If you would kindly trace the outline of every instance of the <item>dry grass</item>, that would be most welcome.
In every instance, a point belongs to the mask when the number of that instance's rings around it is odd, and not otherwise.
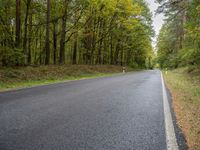
[[[25,87],[34,85],[38,85],[66,80],[72,80],[76,79],[92,77],[101,76],[107,75],[113,73],[117,73],[122,72],[122,68],[121,66],[117,66],[107,65],[102,66],[74,65],[52,66],[54,65],[50,66],[46,66],[32,67],[25,67],[5,68],[0,68],[0,90],[10,89],[18,87]]]
[[[179,125],[183,131],[186,137],[187,142],[190,150],[200,150],[200,73],[198,70],[192,71],[189,73],[187,68],[183,68],[181,69],[176,70],[172,71],[169,71],[166,75],[165,73],[165,77],[167,84],[167,85],[171,92],[173,97],[173,106],[175,110],[177,119]]]

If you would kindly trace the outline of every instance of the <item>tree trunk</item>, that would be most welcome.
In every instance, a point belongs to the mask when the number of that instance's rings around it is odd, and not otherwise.
[[[112,66],[113,62],[113,36],[111,32],[110,39],[110,63]]]
[[[66,38],[66,26],[67,14],[68,4],[68,0],[65,0],[64,3],[64,13],[62,17],[61,33],[60,46],[60,51],[59,56],[60,54],[59,59],[59,64],[65,64],[65,46],[66,40],[65,42]]]
[[[96,25],[98,21],[99,23],[99,17],[97,20],[96,14],[96,10],[92,10],[92,14],[94,14],[93,25],[92,26],[92,21],[91,24],[92,27],[93,26],[92,40],[92,42],[91,45],[92,43],[91,51],[90,64],[93,64],[94,62],[94,53],[96,50],[96,37],[97,39],[96,35],[98,34],[97,31],[98,25]]]
[[[55,22],[53,25],[53,43],[54,51],[53,56],[54,66],[57,62],[57,27]]]
[[[24,53],[27,57],[27,37],[28,23],[29,10],[30,6],[31,0],[27,0],[26,9],[25,19],[24,24],[24,34],[23,45]],[[26,60],[25,58],[25,62],[26,64]]]
[[[45,65],[49,65],[50,61],[50,44],[48,43],[50,43],[49,39],[50,25],[50,0],[47,0],[47,18],[46,23],[47,21],[46,26],[46,34],[45,49],[45,54],[46,52],[45,59]]]
[[[104,21],[103,19],[100,23],[99,28],[99,39],[100,37],[98,52],[98,57],[97,58],[98,64],[102,64],[102,51],[103,37],[104,39],[103,35]]]
[[[73,52],[73,64],[77,64],[77,51],[78,37],[78,33],[77,33],[75,34],[74,35],[74,39]]]
[[[125,65],[124,64],[123,59],[124,59],[124,55],[123,46],[121,48],[121,66]]]
[[[20,34],[21,32],[21,0],[16,0],[16,40],[15,38],[16,43],[16,47],[19,47],[20,45],[20,44],[21,38],[20,40],[21,36]]]
[[[32,60],[31,56],[32,58],[31,51],[31,44],[32,36],[31,38],[32,34],[32,13],[30,14],[29,25],[30,23],[29,29],[29,33],[28,46],[28,64],[30,65]]]
[[[114,57],[114,64],[117,65],[118,63],[118,59],[120,48],[120,40],[118,40],[116,47],[116,49]]]
[[[83,34],[84,35],[83,40],[83,46],[86,50],[86,51],[83,55],[83,59],[86,65],[87,64],[92,63],[91,59],[92,59],[91,55],[93,55],[93,51],[92,49],[94,45],[92,45],[93,36],[91,32],[90,31],[91,27],[92,29],[92,19],[88,19],[90,20],[86,23],[85,28],[85,30]]]
[[[65,29],[66,31],[66,18],[64,15],[62,18],[62,27],[61,32],[60,47],[60,52],[59,63],[61,64],[65,64],[65,45],[66,33]]]

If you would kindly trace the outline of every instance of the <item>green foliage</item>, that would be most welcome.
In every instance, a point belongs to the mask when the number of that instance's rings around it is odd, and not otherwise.
[[[22,49],[13,48],[5,47],[0,47],[0,62],[4,63],[2,65],[6,66],[19,65],[17,66],[21,65],[20,66],[24,65],[24,60],[25,56]]]
[[[176,68],[181,66],[194,65],[200,65],[200,26],[199,22],[200,14],[199,5],[200,7],[200,1],[198,0],[193,0],[185,4],[186,0],[183,1],[178,1],[175,3],[177,4],[172,6],[168,1],[168,7],[167,7],[163,5],[161,7],[163,8],[164,12],[167,17],[168,22],[165,23],[162,29],[158,38],[157,48],[158,52],[158,56],[157,60],[159,64],[160,62],[161,67],[165,67]],[[182,11],[177,11],[180,10]],[[174,12],[176,13],[171,13]]]
[[[47,19],[46,21],[47,12],[46,1],[41,1],[25,0],[21,1],[20,9],[21,15],[19,16],[21,25],[20,30],[20,43],[17,44],[15,31],[16,31],[16,0],[5,0],[0,2],[0,32],[2,33],[0,36],[0,54],[0,64],[5,66],[26,65],[41,65],[45,64],[45,58],[49,57],[50,64],[56,64],[60,63],[61,56],[67,64],[102,64],[131,65],[137,67],[144,67],[148,58],[152,58],[153,53],[151,43],[151,38],[154,34],[152,27],[152,15],[145,1],[146,0],[76,0],[72,1],[60,0],[50,0],[51,4],[50,15],[50,20],[49,24],[50,32],[49,42],[50,46],[50,56],[46,56],[45,52],[46,48],[45,42],[47,38],[46,32],[47,30]],[[61,53],[61,46],[64,42],[64,52]]]

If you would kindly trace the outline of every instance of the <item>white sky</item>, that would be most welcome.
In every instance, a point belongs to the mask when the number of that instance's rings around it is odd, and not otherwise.
[[[154,30],[156,31],[156,35],[158,35],[161,28],[164,22],[163,19],[164,19],[164,15],[163,14],[157,15],[155,15],[155,11],[159,5],[153,0],[146,0],[149,5],[150,9],[154,16],[153,17],[153,22]],[[154,42],[156,42],[156,38],[155,37]],[[155,43],[152,44],[155,46]]]

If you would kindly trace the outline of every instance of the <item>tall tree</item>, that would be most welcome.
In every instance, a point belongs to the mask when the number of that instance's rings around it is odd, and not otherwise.
[[[67,14],[68,4],[68,0],[64,0],[64,5],[63,3],[64,9],[63,7],[63,12],[61,20],[62,20],[61,31],[60,46],[60,50],[59,63],[61,64],[65,64],[65,46],[66,40],[65,42],[66,38],[66,28]]]
[[[73,62],[72,60],[73,64],[77,64],[77,50],[78,46],[77,48],[78,44],[78,33],[77,31],[74,35],[73,48]]]
[[[15,39],[16,43],[16,47],[19,47],[20,46],[21,38],[21,0],[16,0],[16,41]]]
[[[45,48],[45,55],[46,53],[45,58],[45,65],[48,65],[50,62],[50,42],[49,37],[50,39],[50,32],[49,34],[50,30],[50,0],[47,0],[47,8],[46,19],[47,17],[46,22],[46,33]]]
[[[32,0],[18,0],[5,0],[0,2],[0,32],[3,34],[0,34],[0,65],[24,65],[25,62],[28,65],[47,65],[53,63],[58,64],[102,64],[130,65],[134,67],[145,67],[145,62],[149,57],[152,47],[150,46],[152,33],[151,20],[151,15],[147,6],[144,0],[111,0],[107,1],[97,0],[89,0],[85,1],[81,0],[48,0],[44,1]],[[18,14],[15,22],[15,14]],[[24,35],[21,39],[20,34]],[[12,11],[16,8],[16,12]],[[22,14],[19,12],[25,12]],[[15,28],[17,32],[15,34]],[[21,29],[21,24],[23,25]]]
[[[30,8],[31,2],[31,0],[27,0],[25,1],[26,5],[26,10],[24,24],[24,31],[23,46],[24,52],[27,56],[27,39],[28,25],[28,20]]]

